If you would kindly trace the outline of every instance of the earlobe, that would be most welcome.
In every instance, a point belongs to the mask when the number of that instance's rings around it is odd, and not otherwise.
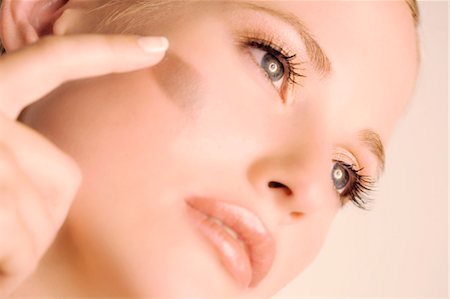
[[[2,6],[0,12],[0,36],[4,47],[9,52],[34,42],[43,36],[53,33],[53,25],[63,11],[68,0],[3,0]]]

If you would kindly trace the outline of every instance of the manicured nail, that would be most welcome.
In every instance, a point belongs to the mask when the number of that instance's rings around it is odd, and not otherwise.
[[[168,39],[164,37],[157,37],[151,36],[153,37],[142,37],[138,39],[138,43],[140,47],[144,50],[144,52],[151,54],[165,51],[168,49],[169,43]]]

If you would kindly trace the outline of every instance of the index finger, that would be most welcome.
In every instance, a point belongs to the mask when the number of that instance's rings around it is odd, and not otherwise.
[[[15,119],[23,108],[40,98],[66,81],[114,73],[126,72],[154,65],[162,59],[168,46],[167,38],[161,37],[141,37],[133,35],[76,35],[74,36],[54,36],[46,37],[29,46],[0,58],[0,113],[4,113],[7,117]]]

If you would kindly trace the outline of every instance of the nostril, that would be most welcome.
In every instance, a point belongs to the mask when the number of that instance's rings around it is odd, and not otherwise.
[[[283,184],[275,181],[271,181],[268,183],[268,187],[271,188],[286,188],[288,187]]]
[[[300,212],[299,212],[293,211],[295,212],[291,212],[290,215],[292,219],[299,219],[303,214]]]
[[[293,193],[291,189],[285,185],[279,182],[275,181],[271,181],[268,183],[268,187],[272,189],[282,189],[282,191],[284,191],[286,195],[291,195]]]

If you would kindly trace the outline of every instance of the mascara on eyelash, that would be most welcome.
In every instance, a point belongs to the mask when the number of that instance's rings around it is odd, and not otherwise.
[[[372,179],[369,175],[363,175],[359,173],[363,170],[363,167],[355,170],[355,165],[346,163],[342,161],[335,160],[335,163],[338,163],[347,169],[351,173],[353,174],[352,185],[349,190],[342,194],[341,197],[342,199],[348,198],[354,205],[363,210],[370,210],[369,203],[374,200],[369,195],[370,192],[374,191],[376,181]]]
[[[287,67],[288,71],[288,80],[293,84],[302,86],[299,80],[301,78],[306,78],[305,74],[300,72],[299,66],[303,63],[301,62],[294,62],[294,60],[297,56],[297,54],[289,52],[282,47],[279,46],[270,39],[261,38],[253,37],[245,37],[242,42],[244,46],[256,48],[260,49],[267,52],[276,57],[284,61]],[[303,71],[305,69],[300,69]]]

